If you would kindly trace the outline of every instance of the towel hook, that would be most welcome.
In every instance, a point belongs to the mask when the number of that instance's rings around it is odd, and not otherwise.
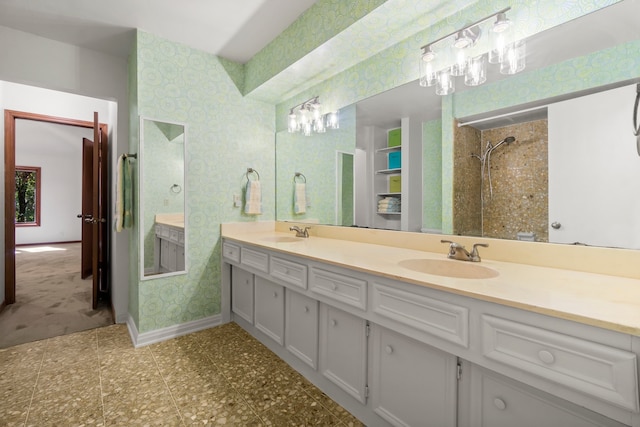
[[[294,175],[293,182],[296,183],[297,183],[296,178],[301,178],[303,183],[306,183],[306,179],[305,175],[299,172],[295,172]]]
[[[260,176],[256,169],[251,168],[247,168],[246,177],[248,182],[249,180],[250,182],[250,177],[249,179],[250,174],[255,174],[257,177],[257,181],[261,180],[260,179]]]
[[[171,192],[175,193],[177,194],[181,192],[182,190],[181,186],[177,184],[173,184],[170,188]]]

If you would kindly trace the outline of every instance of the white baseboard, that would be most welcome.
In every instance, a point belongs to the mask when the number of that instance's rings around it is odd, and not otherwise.
[[[222,316],[220,314],[200,319],[143,333],[139,333],[132,317],[129,314],[127,325],[132,342],[136,348],[163,341],[212,327],[222,324]]]

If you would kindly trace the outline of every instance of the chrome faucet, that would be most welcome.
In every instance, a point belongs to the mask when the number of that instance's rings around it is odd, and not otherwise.
[[[308,230],[312,227],[304,227],[304,229],[299,228],[301,227],[296,226],[292,226],[291,228],[290,226],[290,231],[296,231],[296,237],[300,237],[307,238],[309,237],[309,233]]]
[[[441,240],[441,243],[449,243],[449,251],[447,257],[452,259],[475,262],[481,262],[477,247],[479,246],[483,247],[487,247],[490,245],[486,244],[478,243],[474,244],[470,254],[465,248],[465,247],[455,242],[447,240]]]

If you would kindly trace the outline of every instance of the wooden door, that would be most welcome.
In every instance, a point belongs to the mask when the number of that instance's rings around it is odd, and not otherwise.
[[[93,167],[92,216],[91,220],[92,230],[92,269],[93,281],[92,304],[94,309],[97,308],[99,291],[107,292],[107,267],[106,263],[107,245],[107,169],[107,158],[108,150],[106,129],[99,126],[98,113],[94,111],[94,140],[93,159]]]
[[[91,222],[86,220],[92,218],[93,206],[93,160],[94,142],[86,138],[83,138],[82,147],[82,209],[78,217],[82,219],[81,248],[81,278],[85,279],[92,274],[93,229]]]

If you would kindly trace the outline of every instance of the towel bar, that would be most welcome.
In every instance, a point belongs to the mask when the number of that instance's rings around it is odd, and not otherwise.
[[[250,174],[255,173],[255,176],[256,174],[258,182],[260,180],[260,176],[256,169],[251,168],[247,168],[246,177],[248,182],[249,180],[250,182],[250,177],[249,179]]]
[[[299,172],[295,172],[293,179],[293,182],[296,183],[296,178],[302,178],[303,181],[301,182],[306,183],[306,179],[305,175]]]

